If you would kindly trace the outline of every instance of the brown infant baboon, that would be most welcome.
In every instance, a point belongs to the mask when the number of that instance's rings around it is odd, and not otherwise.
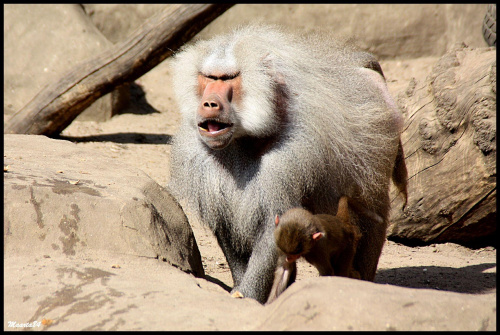
[[[182,117],[180,128],[173,141],[171,156],[171,177],[168,188],[183,206],[211,228],[228,262],[234,283],[231,294],[253,298],[265,304],[271,289],[277,260],[277,252],[273,234],[275,213],[280,214],[293,207],[302,207],[312,212],[335,215],[340,197],[344,195],[357,199],[361,205],[382,218],[381,222],[357,212],[353,222],[362,233],[353,262],[354,267],[363,280],[373,280],[384,241],[390,206],[388,190],[391,177],[402,193],[406,195],[406,170],[400,136],[402,117],[388,91],[380,66],[373,56],[319,35],[299,36],[274,27],[256,25],[239,28],[232,32],[188,45],[176,55],[173,64],[173,84]]]
[[[293,208],[285,212],[280,218],[277,214],[275,220],[276,228],[274,235],[279,254],[277,267],[274,281],[268,301],[269,304],[275,299],[289,286],[294,282],[296,275],[296,267],[295,262],[301,257],[317,268],[321,276],[341,276],[359,279],[361,274],[353,268],[353,260],[361,233],[358,227],[352,224],[349,209],[353,207],[347,197],[343,196],[339,201],[338,210],[335,216],[327,214],[318,214],[314,215],[309,211],[302,208]],[[380,221],[380,216],[373,219]]]

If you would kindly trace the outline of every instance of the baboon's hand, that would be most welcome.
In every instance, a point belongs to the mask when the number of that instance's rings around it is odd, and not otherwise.
[[[236,298],[244,298],[244,296],[241,292],[237,291],[233,292],[231,295],[231,297]]]

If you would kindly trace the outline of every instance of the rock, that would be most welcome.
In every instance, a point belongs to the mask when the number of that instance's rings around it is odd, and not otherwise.
[[[217,285],[189,275],[162,262],[147,258],[141,258],[123,254],[119,255],[103,252],[83,258],[76,256],[67,257],[54,255],[49,258],[41,256],[13,256],[5,259],[4,269],[9,275],[4,284],[6,294],[5,299],[4,330],[137,330],[206,330],[247,329],[256,322],[255,313],[261,310],[262,305],[252,300],[234,299]],[[34,327],[9,327],[9,321],[21,324],[31,323]]]
[[[82,4],[87,14],[95,25],[106,37],[110,41],[114,43],[118,43],[128,38],[130,34],[147,20],[151,16],[163,10],[168,4],[95,4]]]
[[[267,306],[267,316],[256,330],[269,330],[273,331],[284,330],[311,331],[320,330],[341,331],[412,331],[421,330],[425,331],[438,330],[496,330],[496,303],[486,296],[478,296],[422,289],[411,289],[373,283],[341,277],[317,277],[292,284],[272,305]]]
[[[82,254],[94,254],[102,251],[161,259],[187,272],[200,276],[204,275],[199,251],[192,230],[181,208],[171,195],[143,172],[67,141],[49,139],[44,136],[20,135],[4,135],[4,257],[20,255],[78,256]]]
[[[71,4],[5,4],[4,9],[4,58],[4,114],[13,114],[23,107],[47,84],[78,63],[84,61],[89,57],[104,51],[108,47],[112,45],[93,24],[84,11],[81,5]],[[79,120],[105,121],[112,116],[112,95],[108,94],[98,100],[79,116]]]
[[[4,330],[10,330],[8,321],[31,325],[20,329],[61,331],[74,330],[183,330],[272,330],[339,330],[378,331],[399,330],[412,331],[450,330],[461,331],[496,330],[496,300],[489,295],[462,294],[425,289],[411,289],[339,277],[317,277],[294,283],[272,304],[264,306],[251,299],[233,299],[227,292],[213,289],[218,285],[188,275],[165,264],[127,255],[109,256],[105,252],[95,256],[84,258],[59,256],[51,258],[40,256],[9,257],[5,259],[4,270],[7,275],[5,279]]]
[[[375,54],[380,58],[435,56],[440,56],[455,43],[463,40],[470,45],[476,47],[487,46],[482,37],[481,27],[487,8],[487,4],[278,4],[237,4],[209,25],[200,33],[200,37],[207,38],[227,31],[239,25],[260,22],[282,25],[286,27],[297,28],[307,32],[322,30],[330,31],[342,37],[355,38],[360,47]],[[84,4],[85,8],[92,20],[108,39],[114,42],[121,40],[140,25],[144,20],[165,5],[154,4]]]
[[[429,56],[441,56],[456,42],[465,41],[469,46],[480,47],[488,46],[482,37],[481,27],[487,7],[485,4],[324,4],[238,4],[219,17],[202,31],[203,37],[221,33],[238,25],[259,22],[277,24],[307,32],[326,31],[331,32],[338,36],[353,39],[359,47],[376,55],[378,59],[411,58]]]
[[[401,211],[401,200],[395,196],[392,206],[391,223],[388,232],[389,238],[396,241],[415,243],[451,242],[466,243],[493,242],[496,229],[496,48],[469,48],[459,45],[438,60],[424,83],[415,85],[399,96],[399,104],[405,116],[405,125],[402,137],[409,177],[409,202],[405,210]]]

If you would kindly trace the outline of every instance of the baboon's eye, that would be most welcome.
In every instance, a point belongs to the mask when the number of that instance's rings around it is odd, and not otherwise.
[[[205,77],[212,80],[220,80],[224,81],[234,79],[239,76],[240,73],[238,72],[234,74],[210,75],[201,74]]]
[[[232,74],[227,74],[220,77],[218,78],[224,81],[225,80],[230,80],[235,78],[239,76],[239,71],[238,73]]]
[[[301,243],[299,243],[296,247],[291,254],[296,255],[301,254],[303,250],[303,244]]]

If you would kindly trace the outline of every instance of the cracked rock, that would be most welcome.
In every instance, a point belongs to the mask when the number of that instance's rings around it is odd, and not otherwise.
[[[101,251],[155,258],[166,261],[184,271],[200,276],[204,274],[199,251],[192,231],[181,207],[171,195],[142,171],[67,141],[50,139],[44,136],[24,135],[4,135],[5,144],[4,163],[10,167],[4,174],[4,256],[36,254],[72,256]]]

